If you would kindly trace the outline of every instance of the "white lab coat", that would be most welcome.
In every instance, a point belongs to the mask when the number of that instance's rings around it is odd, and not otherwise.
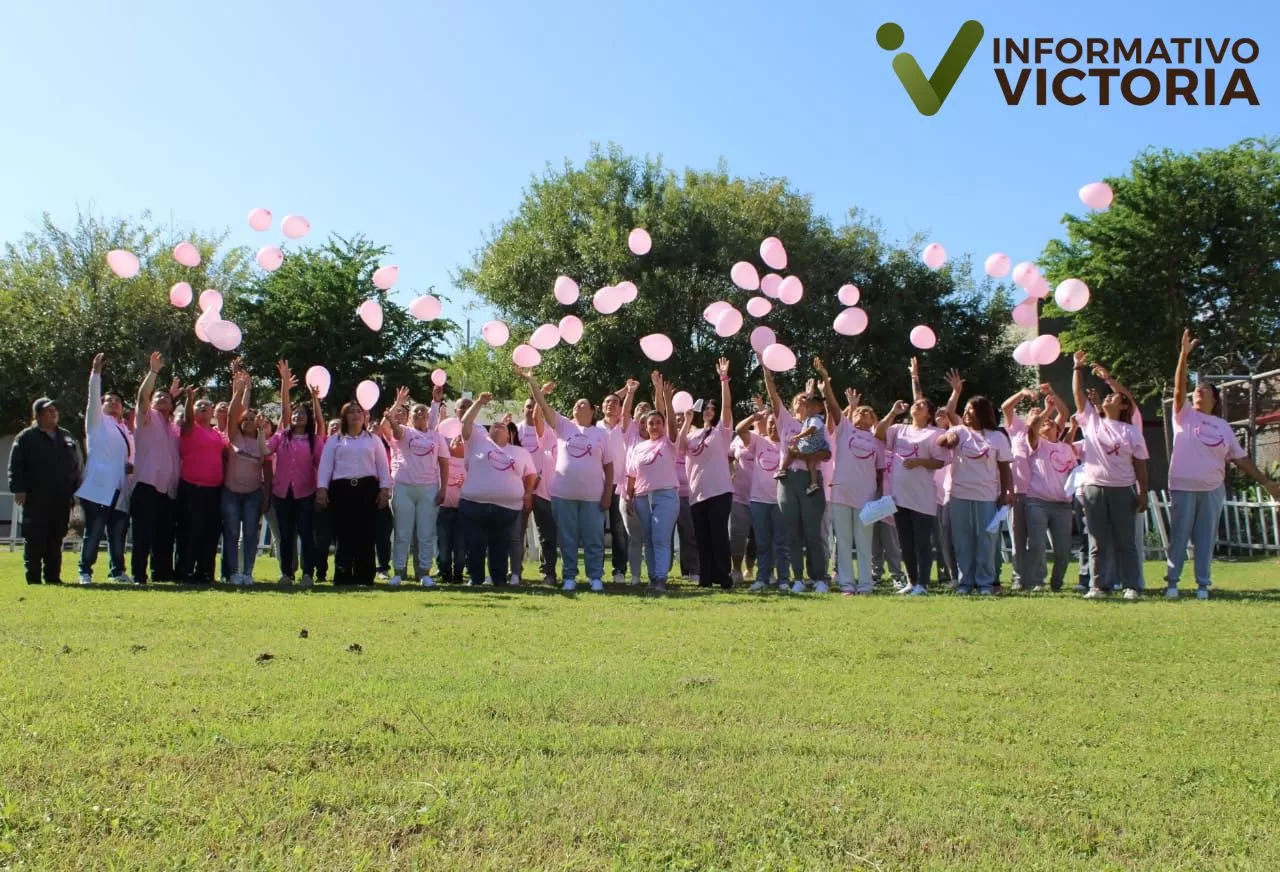
[[[97,373],[90,373],[89,396],[86,414],[86,448],[87,456],[82,483],[75,497],[105,506],[113,506],[116,511],[128,511],[130,480],[126,465],[132,462],[134,449],[133,438],[124,424],[102,413],[101,376]]]

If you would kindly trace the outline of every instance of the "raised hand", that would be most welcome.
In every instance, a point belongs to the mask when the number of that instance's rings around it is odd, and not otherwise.
[[[1077,349],[1073,355],[1074,365],[1077,367],[1082,367],[1087,366],[1087,353],[1082,349]]]
[[[1199,340],[1193,338],[1189,329],[1184,329],[1181,340],[1180,352],[1183,357],[1189,356],[1190,352],[1199,345]]]
[[[953,391],[958,392],[962,390],[964,384],[964,380],[957,370],[953,369],[946,374],[945,379],[946,383],[950,386]]]
[[[892,407],[891,413],[894,418],[906,412],[909,407],[905,401],[901,400],[896,400]]]
[[[149,368],[152,373],[158,373],[164,366],[164,359],[162,354],[158,351],[153,351],[150,356],[149,361]]]
[[[849,406],[855,409],[860,405],[861,397],[860,393],[851,387],[845,389],[845,397]]]
[[[276,367],[282,381],[286,380],[291,373],[290,365],[287,360],[281,359],[277,361]]]
[[[717,368],[717,373],[721,378],[729,375],[730,361],[726,358],[722,357],[718,359]]]
[[[767,408],[764,401],[763,397],[756,395],[752,396],[751,400],[757,412],[762,412]]]
[[[318,385],[311,384],[307,386],[313,398],[320,399],[321,392]]]
[[[1051,397],[1055,395],[1054,387],[1048,383],[1041,383],[1039,386],[1039,393],[1047,397]]]
[[[805,391],[807,394],[811,394],[815,392],[816,388],[816,382],[814,378],[809,378],[806,382],[806,386]]]
[[[1108,370],[1102,364],[1095,364],[1092,369],[1094,375],[1105,382],[1110,383],[1112,379]]]
[[[628,378],[626,382],[626,391],[630,394],[634,394],[639,389],[640,383],[636,380],[632,378]]]
[[[176,397],[180,395],[182,391],[182,387],[179,378],[175,376],[172,380],[169,390],[170,397]]]
[[[492,401],[493,395],[489,392],[481,392],[475,401],[477,405],[486,405]]]
[[[441,385],[433,385],[432,392],[432,400],[436,403],[442,402],[444,397],[444,387]]]
[[[910,361],[909,370],[910,375],[913,380],[919,379],[920,371],[918,357],[912,357]]]
[[[544,396],[545,397],[554,391],[557,385],[555,381],[548,381],[541,386],[541,390]]]
[[[408,404],[410,397],[410,389],[406,386],[398,386],[395,402],[395,406],[400,407]]]
[[[92,372],[96,374],[101,374],[102,372],[105,358],[104,353],[99,352],[93,359],[92,366]]]
[[[286,390],[292,390],[298,386],[298,380],[290,371],[287,375],[282,377],[282,384]]]
[[[813,366],[815,370],[824,381],[830,381],[830,376],[821,358],[815,357],[813,360]]]

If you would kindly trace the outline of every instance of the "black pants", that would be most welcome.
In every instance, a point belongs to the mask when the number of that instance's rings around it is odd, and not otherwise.
[[[728,523],[732,508],[733,493],[729,492],[692,504],[691,509],[700,570],[699,586],[706,587],[718,585],[726,589],[732,587],[731,564],[731,548],[728,529]]]
[[[167,494],[158,492],[151,484],[139,483],[135,487],[130,500],[130,508],[132,516],[132,575],[137,582],[146,582],[149,576],[153,581],[171,581],[175,580],[174,561],[175,503]]]
[[[288,496],[276,498],[274,502],[280,535],[279,554],[282,575],[292,578],[299,565],[298,555],[299,541],[301,544],[301,568],[303,576],[314,576],[316,565],[316,557],[313,527],[314,495],[301,498],[293,497],[291,488]]]
[[[185,538],[177,571],[180,580],[198,583],[213,583],[215,566],[222,527],[220,508],[221,488],[201,486],[182,481],[179,488],[178,508],[182,521]]]
[[[513,546],[511,558],[513,571],[518,574],[523,564],[525,543],[524,536],[527,532],[529,515],[532,515],[539,539],[540,555],[540,568],[543,578],[555,579],[558,553],[558,539],[556,523],[550,500],[534,495],[533,506],[529,512],[522,512],[517,522],[516,534],[513,538]]]
[[[376,568],[378,572],[389,573],[391,568],[392,550],[392,536],[394,528],[394,515],[389,505],[377,511],[375,522],[375,536]]]
[[[908,578],[912,585],[928,586],[931,574],[933,557],[933,545],[934,517],[899,506],[894,517],[901,547],[903,561]]]
[[[333,514],[330,507],[322,508],[316,507],[313,514],[313,533],[315,561],[315,580],[322,582],[328,577],[330,553],[334,541],[333,522]]]
[[[69,525],[71,502],[68,497],[65,502],[59,500],[57,504],[61,508],[45,505],[34,505],[29,502],[23,509],[21,533],[24,539],[23,555],[26,580],[30,585],[43,582],[54,584],[59,583],[62,559],[62,545]]]
[[[352,481],[347,479],[335,480],[330,484],[329,495],[333,529],[337,539],[334,572],[334,584],[373,585],[375,577],[375,544],[378,514],[377,499],[379,490],[377,477],[369,476]]]
[[[480,584],[486,576],[485,566],[486,554],[488,559],[488,575],[496,586],[505,584],[508,578],[508,564],[513,527],[518,521],[521,511],[491,504],[460,500],[459,515],[466,539],[468,572],[472,584]]]
[[[437,559],[438,573],[442,581],[452,583],[461,583],[467,555],[463,524],[458,507],[440,507],[437,516]]]
[[[622,517],[622,498],[614,491],[609,511],[609,526],[611,538],[611,561],[614,574],[626,576],[629,568],[629,538]]]

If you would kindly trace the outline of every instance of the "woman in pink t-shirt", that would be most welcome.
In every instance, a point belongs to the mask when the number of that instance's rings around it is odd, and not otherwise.
[[[1225,478],[1227,461],[1233,463],[1266,489],[1273,499],[1280,501],[1280,483],[1271,481],[1260,471],[1240,445],[1231,426],[1220,413],[1221,403],[1218,390],[1208,382],[1197,383],[1190,406],[1186,401],[1189,354],[1199,343],[1184,329],[1175,376],[1172,454],[1169,475],[1172,511],[1166,578],[1166,598],[1178,597],[1178,584],[1185,561],[1188,542],[1194,546],[1194,567],[1198,598],[1206,599],[1211,582],[1211,565],[1219,523],[1226,497]]]
[[[670,399],[662,375],[656,371],[652,372],[655,400],[663,408],[649,412],[642,420],[639,437],[628,451],[626,500],[628,512],[639,518],[652,593],[664,593],[671,568],[673,535],[679,510],[678,482],[675,463],[676,443],[670,437],[667,421],[670,414]]]
[[[273,480],[273,497],[279,529],[280,585],[289,587],[300,564],[303,588],[313,586],[317,559],[313,520],[318,467],[326,440],[325,427],[320,405],[320,388],[315,385],[308,385],[312,402],[291,406],[291,390],[298,385],[286,360],[277,363],[281,381],[281,426],[265,446],[276,462]]]
[[[719,407],[714,399],[705,400],[701,413],[701,427],[688,427],[678,441],[677,448],[685,453],[690,489],[690,502],[699,567],[699,586],[706,587],[717,585],[726,590],[731,589],[733,584],[728,525],[732,507],[733,489],[729,463],[729,447],[733,437],[733,428],[728,358],[719,358],[716,371],[721,384]],[[691,419],[697,414],[691,409],[687,415]]]
[[[389,439],[391,447],[390,468],[393,484],[392,503],[394,533],[392,586],[398,585],[407,575],[411,544],[416,547],[415,564],[418,581],[425,588],[435,587],[430,572],[436,546],[437,511],[444,498],[443,484],[448,472],[448,448],[446,439],[430,426],[428,405],[415,403],[409,412],[410,426],[405,426],[405,408],[409,399],[409,389],[402,387],[398,392],[395,406],[382,422],[383,437]]]
[[[886,416],[877,424],[875,436],[886,445],[886,488],[897,506],[894,520],[910,587],[900,592],[918,595],[926,594],[933,560],[933,521],[938,509],[933,472],[945,466],[951,454],[936,443],[943,431],[932,425],[937,409],[931,400],[921,394],[909,407],[904,401],[897,401]],[[896,419],[909,409],[910,423],[894,424]]]
[[[774,475],[780,467],[783,454],[776,419],[768,407],[761,405],[755,414],[739,424],[736,431],[741,442],[736,459],[751,472],[749,507],[756,546],[756,579],[749,589],[755,593],[773,587],[776,572],[778,589],[783,592],[788,588],[790,576],[790,562],[785,524],[777,498],[778,487]]]
[[[229,411],[227,433],[229,451],[220,503],[223,530],[222,570],[224,579],[234,585],[251,586],[258,545],[260,522],[272,490],[272,468],[267,458],[264,416],[256,414],[249,404],[252,380],[247,372],[238,372]]]

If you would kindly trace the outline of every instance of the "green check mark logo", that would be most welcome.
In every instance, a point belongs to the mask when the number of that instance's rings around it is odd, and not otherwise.
[[[938,112],[970,59],[983,39],[984,29],[978,21],[970,20],[963,23],[932,75],[927,78],[913,55],[906,52],[897,53],[892,62],[892,67],[921,115],[932,116]],[[902,46],[905,36],[902,26],[888,21],[877,30],[876,39],[880,47],[893,52]]]

